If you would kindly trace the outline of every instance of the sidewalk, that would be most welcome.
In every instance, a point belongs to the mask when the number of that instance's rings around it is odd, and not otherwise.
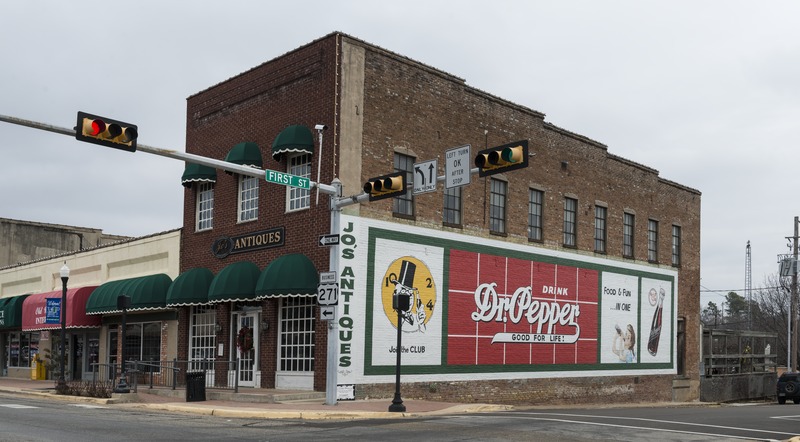
[[[151,393],[146,387],[140,387],[137,393],[115,394],[110,399],[60,395],[56,395],[53,381],[36,381],[0,377],[0,392],[45,397],[52,399],[73,402],[93,403],[103,405],[208,415],[236,418],[284,419],[320,419],[343,420],[414,417],[429,415],[467,413],[510,410],[511,406],[484,404],[464,404],[407,399],[403,399],[407,411],[401,413],[388,411],[392,399],[380,399],[345,401],[339,401],[337,405],[324,405],[324,399],[308,399],[276,403],[254,402],[245,402],[238,400],[210,400],[199,402],[185,402],[184,398],[163,396]],[[240,389],[240,394],[257,395],[261,392],[274,395],[276,390]]]

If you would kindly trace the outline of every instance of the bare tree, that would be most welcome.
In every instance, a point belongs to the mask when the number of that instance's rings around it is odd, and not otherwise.
[[[765,276],[763,288],[753,289],[753,302],[751,314],[752,329],[777,334],[776,345],[777,361],[778,365],[785,365],[788,345],[787,337],[788,327],[788,313],[790,306],[790,291],[784,280],[777,274]]]

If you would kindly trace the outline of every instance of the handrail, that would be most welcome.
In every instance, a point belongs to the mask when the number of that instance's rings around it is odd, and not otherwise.
[[[180,360],[175,359],[171,360],[126,361],[125,366],[130,377],[131,390],[136,391],[139,382],[148,382],[150,390],[156,387],[166,387],[174,390],[183,385],[182,377],[184,373],[195,371],[203,371],[209,375],[206,379],[207,387],[229,389],[239,392],[239,359],[226,360],[208,359]],[[116,382],[121,370],[121,363],[90,363],[94,367],[92,383],[96,383],[100,380]],[[227,372],[227,381],[221,376],[225,376]],[[149,380],[143,377],[149,375]]]
[[[173,360],[173,365],[171,366],[166,365],[162,364],[155,364],[151,362],[139,361],[128,361],[134,363],[135,370],[138,372],[140,366],[148,367],[152,369],[146,371],[149,375],[149,389],[153,389],[153,368],[157,368],[159,373],[162,369],[167,370],[171,369],[173,373],[172,390],[176,390],[177,379],[178,373],[182,370],[175,365],[176,360]]]

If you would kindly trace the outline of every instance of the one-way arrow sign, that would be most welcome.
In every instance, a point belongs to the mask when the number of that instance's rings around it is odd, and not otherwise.
[[[329,234],[327,235],[320,235],[319,238],[319,243],[318,243],[320,247],[338,245],[340,242],[340,234]]]
[[[336,306],[332,305],[324,305],[320,307],[320,318],[323,320],[328,320],[328,321],[336,319]]]
[[[413,164],[414,172],[415,170],[413,181],[413,194],[417,194],[435,191],[437,183],[438,160],[435,159]]]

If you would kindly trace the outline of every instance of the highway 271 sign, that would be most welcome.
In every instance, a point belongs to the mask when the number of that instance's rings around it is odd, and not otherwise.
[[[318,287],[317,298],[319,305],[334,305],[338,304],[338,284],[334,283],[330,283],[328,284],[319,284]]]
[[[321,306],[338,305],[338,283],[336,283],[336,272],[321,272],[320,275],[317,294],[317,300],[319,305]]]

